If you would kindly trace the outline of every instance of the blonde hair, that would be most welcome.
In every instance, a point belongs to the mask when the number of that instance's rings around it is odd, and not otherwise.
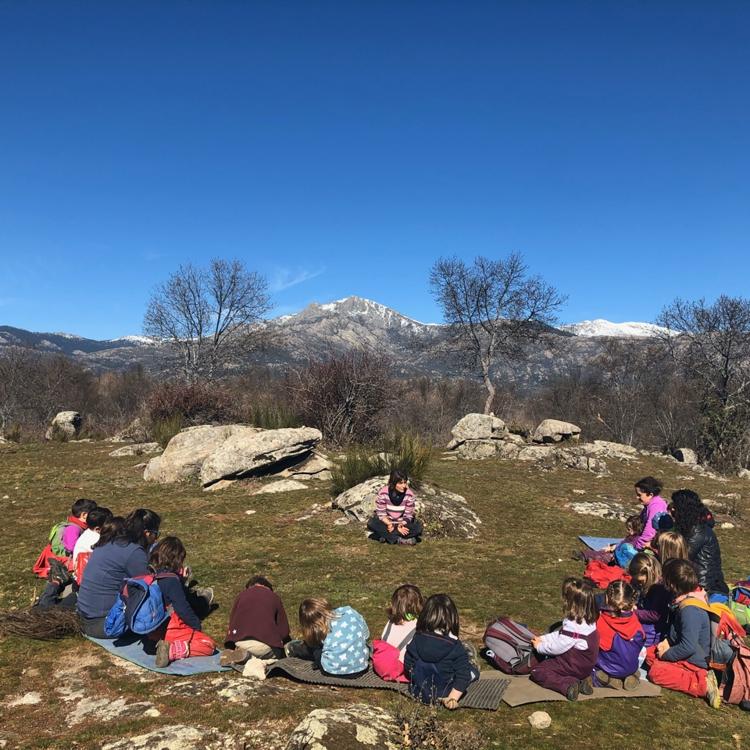
[[[650,589],[654,585],[660,581],[662,576],[662,567],[660,562],[653,554],[649,554],[642,552],[638,552],[631,560],[629,566],[628,571],[632,578],[645,573],[646,579],[641,591],[645,595]]]
[[[310,647],[314,648],[320,646],[328,634],[331,622],[334,618],[334,611],[329,602],[323,598],[306,598],[299,606],[299,620],[304,642]]]
[[[620,616],[626,612],[630,612],[635,608],[636,600],[636,592],[630,584],[622,580],[613,581],[608,585],[605,593],[607,606],[611,609],[616,616]]]
[[[598,618],[599,613],[592,588],[581,579],[573,577],[564,579],[562,587],[563,614],[566,619],[574,620],[578,624],[585,622],[593,625]]]
[[[689,556],[687,544],[683,535],[677,531],[667,530],[658,533],[656,540],[658,555],[662,565],[671,559],[680,559],[687,560]]]

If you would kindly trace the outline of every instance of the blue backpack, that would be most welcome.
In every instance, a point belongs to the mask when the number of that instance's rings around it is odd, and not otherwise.
[[[158,584],[158,579],[172,576],[177,577],[175,573],[162,573],[158,574],[149,574],[125,579],[123,587],[117,599],[111,608],[106,618],[104,628],[106,635],[111,638],[118,637],[129,630],[138,635],[147,635],[164,623],[170,617],[171,613],[164,604],[164,600]]]

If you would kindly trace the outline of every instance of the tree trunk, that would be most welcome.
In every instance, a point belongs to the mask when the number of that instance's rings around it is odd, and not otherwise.
[[[484,384],[488,393],[484,407],[484,414],[490,414],[496,391],[495,387],[491,379],[490,374],[489,361],[482,361],[482,371]]]

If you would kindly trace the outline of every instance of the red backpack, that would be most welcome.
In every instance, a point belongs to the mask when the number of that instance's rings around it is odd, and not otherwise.
[[[405,676],[403,663],[400,657],[401,650],[411,642],[416,631],[412,630],[398,646],[394,646],[383,639],[374,639],[372,643],[373,650],[372,659],[373,671],[385,681],[408,683],[409,679]],[[385,640],[389,636],[392,624],[389,620],[384,633]]]
[[[750,650],[740,638],[733,637],[732,644],[735,652],[733,657],[727,665],[723,681],[723,699],[727,704],[738,705],[744,701],[750,701]]]

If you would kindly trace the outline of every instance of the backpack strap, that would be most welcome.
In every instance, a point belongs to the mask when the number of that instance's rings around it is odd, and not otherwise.
[[[384,632],[382,640],[387,641],[391,631],[392,623],[389,619],[388,622]]]
[[[397,647],[399,651],[405,647],[413,640],[416,630],[414,629],[407,635]]]

